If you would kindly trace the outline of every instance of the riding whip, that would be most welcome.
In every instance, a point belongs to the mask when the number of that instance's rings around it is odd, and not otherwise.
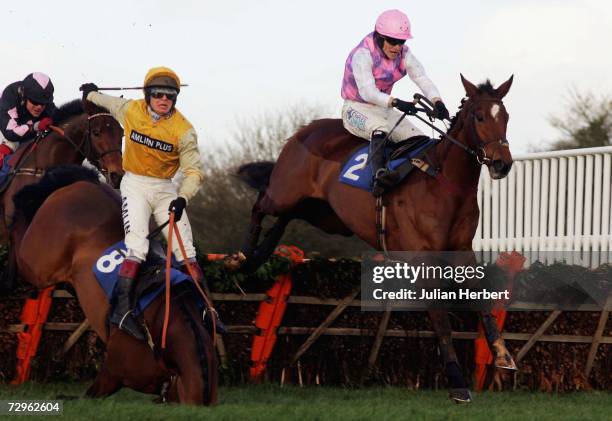
[[[96,90],[100,91],[109,91],[128,90],[141,90],[145,88],[145,87],[140,86],[142,87],[101,87]],[[190,85],[186,84],[181,84],[180,87],[187,87]]]

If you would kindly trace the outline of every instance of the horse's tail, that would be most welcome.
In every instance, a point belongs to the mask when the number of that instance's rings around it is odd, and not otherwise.
[[[237,172],[237,176],[245,183],[249,186],[261,192],[265,191],[268,186],[271,174],[274,167],[275,163],[270,161],[262,161],[258,162],[253,162],[240,166]]]
[[[28,225],[38,210],[49,196],[54,192],[59,189],[79,181],[86,181],[98,184],[99,182],[98,174],[94,171],[85,167],[77,165],[66,165],[52,168],[46,171],[41,180],[37,183],[25,186],[14,195],[13,200],[15,207],[15,217],[24,217]]]

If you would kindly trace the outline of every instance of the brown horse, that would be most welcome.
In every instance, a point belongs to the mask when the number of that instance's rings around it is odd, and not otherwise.
[[[121,213],[121,198],[109,185],[98,183],[96,174],[83,167],[58,167],[47,172],[40,183],[26,187],[15,196],[16,207],[15,220],[11,230],[15,232],[18,268],[22,279],[38,288],[65,282],[73,287],[83,310],[92,327],[107,346],[106,360],[94,383],[87,391],[87,395],[93,397],[108,396],[125,386],[147,393],[156,393],[169,400],[192,404],[215,404],[217,399],[217,365],[212,340],[204,323],[191,285],[180,284],[171,290],[173,299],[165,349],[160,349],[164,312],[163,296],[157,298],[144,312],[145,323],[151,335],[152,343],[137,340],[115,327],[109,330],[107,323],[109,304],[92,271],[94,264],[105,250],[123,238],[124,234]]]
[[[0,206],[3,217],[0,238],[11,243],[7,229],[11,225],[14,211],[13,196],[24,186],[38,182],[47,169],[57,165],[80,164],[86,159],[105,175],[108,183],[117,189],[123,173],[121,149],[123,130],[117,121],[105,110],[88,101],[75,100],[61,106],[58,110],[56,129],[45,137],[22,146],[25,150],[9,175],[10,179],[1,194]],[[10,290],[14,281],[14,257],[10,247],[9,268],[3,273],[2,290]]]
[[[386,241],[389,251],[472,251],[472,241],[478,224],[479,212],[476,193],[482,164],[486,164],[493,179],[500,179],[507,175],[512,165],[512,158],[506,138],[508,115],[502,100],[510,88],[512,77],[495,90],[489,82],[476,86],[460,76],[467,95],[447,134],[460,143],[461,148],[448,141],[441,141],[429,155],[432,167],[440,169],[437,179],[417,170],[386,196]],[[375,221],[375,200],[369,192],[338,182],[339,174],[349,154],[364,142],[344,130],[341,120],[324,119],[315,121],[303,128],[288,140],[276,163],[254,163],[243,165],[238,172],[243,180],[261,192],[253,208],[248,240],[243,248],[246,258],[245,267],[252,270],[266,260],[278,242],[290,220],[300,218],[328,233],[347,235],[355,234],[375,248],[381,249]],[[457,401],[471,401],[471,396],[459,367],[451,339],[451,325],[446,311],[432,310],[429,313],[438,336],[450,387],[450,396]],[[516,367],[499,334],[494,318],[487,312],[482,317],[489,343],[496,356],[496,365],[512,369]],[[262,242],[257,244],[265,214],[279,217]]]

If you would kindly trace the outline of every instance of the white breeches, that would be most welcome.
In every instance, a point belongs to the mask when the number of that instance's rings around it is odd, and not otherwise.
[[[167,221],[169,216],[168,209],[171,201],[177,198],[177,189],[172,180],[136,175],[127,171],[122,179],[120,187],[122,199],[122,213],[125,235],[125,243],[128,250],[128,256],[144,261],[148,252],[149,242],[146,238],[149,233],[149,223],[152,214],[157,224],[160,225]],[[193,244],[192,232],[186,212],[183,212],[182,218],[176,225],[183,241],[188,259],[195,257],[196,253]],[[174,257],[180,262],[184,260],[175,234],[173,236],[172,242]],[[164,237],[168,240],[168,226],[163,231]]]
[[[342,119],[344,127],[351,133],[370,142],[372,133],[377,130],[387,133],[391,130],[401,116],[401,112],[393,108],[385,108],[375,105],[353,101],[345,100],[342,111]],[[404,140],[411,137],[425,134],[405,118],[400,123],[389,136],[390,141],[396,142]]]

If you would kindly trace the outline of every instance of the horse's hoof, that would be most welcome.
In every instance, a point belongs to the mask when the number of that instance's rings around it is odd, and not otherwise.
[[[496,356],[494,363],[495,367],[510,370],[517,370],[517,366],[508,350],[507,349],[504,340],[501,338],[499,338],[494,342],[492,347]]]
[[[226,270],[230,272],[234,272],[238,271],[246,260],[246,256],[240,251],[237,252],[225,257],[223,260],[223,265]]]
[[[466,388],[450,388],[449,391],[449,398],[458,404],[463,403],[470,403],[472,400],[471,392]]]
[[[498,368],[509,370],[517,370],[517,366],[515,362],[512,357],[508,354],[497,357],[495,360],[495,367]]]

